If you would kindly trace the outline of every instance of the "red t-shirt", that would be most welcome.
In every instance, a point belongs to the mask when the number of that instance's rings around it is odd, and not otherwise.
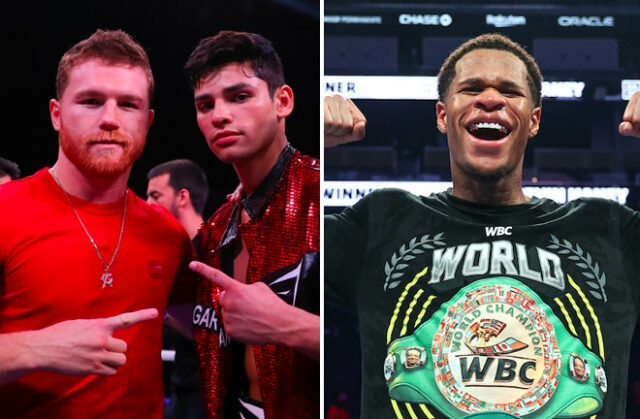
[[[150,206],[129,190],[122,242],[110,271],[113,275],[113,288],[103,288],[101,278],[104,269],[95,251],[63,193],[47,170],[43,169],[34,175],[2,186],[0,194],[0,333],[40,329],[65,320],[107,317],[130,311],[153,307],[158,308],[159,318],[115,332],[114,337],[127,341],[127,361],[114,376],[70,376],[46,372],[37,372],[0,387],[0,416],[27,418],[121,418],[125,417],[162,418],[163,394],[161,372],[161,331],[166,303],[176,276],[187,277],[187,265],[193,254],[190,240],[180,223],[167,211],[157,206]],[[106,264],[111,259],[120,233],[124,198],[114,203],[102,205],[72,197],[73,204],[97,245]]]
[[[348,412],[345,408],[334,405],[333,405],[329,407],[327,414],[327,419],[350,419],[350,416]]]

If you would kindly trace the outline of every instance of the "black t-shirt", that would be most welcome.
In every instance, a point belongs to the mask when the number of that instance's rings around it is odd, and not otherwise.
[[[422,198],[399,190],[377,190],[350,208],[325,218],[325,297],[356,308],[360,322],[362,357],[362,416],[367,418],[422,417],[460,417],[481,411],[503,411],[529,418],[575,417],[624,418],[630,342],[638,315],[639,214],[610,200],[581,199],[562,205],[546,199],[534,198],[522,205],[494,207],[473,204],[453,197],[448,191]]]

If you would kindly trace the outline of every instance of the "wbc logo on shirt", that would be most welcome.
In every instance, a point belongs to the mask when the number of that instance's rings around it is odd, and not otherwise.
[[[482,285],[467,292],[451,304],[442,319],[432,342],[432,356],[438,389],[447,400],[463,411],[470,413],[485,411],[505,411],[519,416],[530,414],[544,405],[551,397],[557,388],[562,366],[562,359],[553,326],[542,309],[531,296],[517,286],[502,284]]]

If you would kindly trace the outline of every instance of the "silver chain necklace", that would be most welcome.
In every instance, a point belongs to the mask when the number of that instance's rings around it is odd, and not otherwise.
[[[120,232],[116,248],[108,265],[105,264],[103,259],[95,242],[82,221],[69,196],[57,176],[54,168],[51,168],[50,172],[58,185],[62,190],[74,213],[82,228],[89,239],[104,269],[104,272],[101,277],[102,285],[103,289],[107,287],[113,288],[113,276],[109,271],[113,263],[120,246],[123,235],[127,202],[127,190],[125,189],[124,207],[123,212]]]

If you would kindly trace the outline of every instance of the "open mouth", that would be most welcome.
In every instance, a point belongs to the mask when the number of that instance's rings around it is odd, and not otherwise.
[[[466,128],[469,133],[475,137],[482,140],[492,141],[499,140],[507,136],[512,131],[508,127],[496,122],[478,122],[469,124]]]

